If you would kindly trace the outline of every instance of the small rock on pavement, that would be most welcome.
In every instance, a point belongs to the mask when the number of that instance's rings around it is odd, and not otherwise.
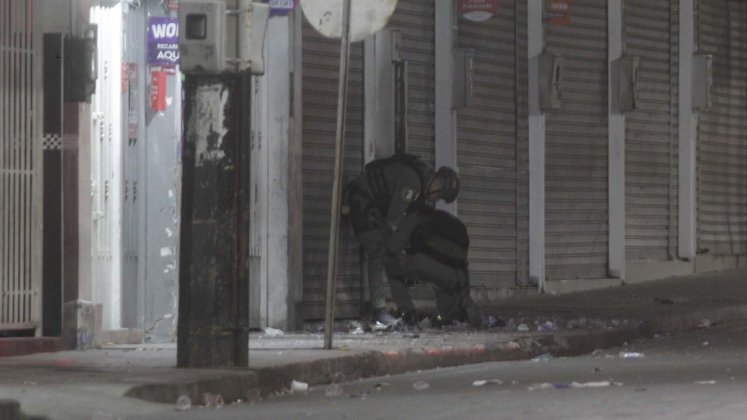
[[[424,381],[418,381],[413,384],[413,388],[418,391],[422,391],[429,388],[429,383]]]

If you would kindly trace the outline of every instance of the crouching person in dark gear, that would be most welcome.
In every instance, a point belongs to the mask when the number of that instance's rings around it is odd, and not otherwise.
[[[429,283],[435,295],[437,309],[442,320],[448,324],[454,321],[467,322],[474,327],[481,327],[481,315],[470,295],[470,284],[467,259],[468,259],[469,239],[466,227],[458,218],[442,210],[435,210],[426,206],[419,206],[404,219],[401,229],[393,234],[389,242],[390,254],[384,263],[390,278],[390,287],[404,287],[404,292],[407,293],[406,281],[417,281]],[[403,299],[409,300],[404,306],[412,306],[412,301],[408,293]],[[404,248],[404,252],[397,252],[398,248]],[[401,242],[407,242],[406,246],[402,247]],[[404,237],[409,231],[409,237]]]
[[[368,278],[373,319],[389,326],[398,322],[386,309],[386,277],[384,263],[388,253],[388,245],[391,235],[399,230],[401,222],[407,215],[413,205],[432,206],[440,199],[450,202],[455,201],[459,188],[459,178],[451,168],[443,167],[435,172],[415,156],[407,154],[399,154],[388,158],[375,160],[366,165],[365,170],[348,185],[346,195],[354,230],[368,259]],[[399,282],[390,280],[389,285],[392,296],[401,313],[413,310],[406,285],[401,288]]]

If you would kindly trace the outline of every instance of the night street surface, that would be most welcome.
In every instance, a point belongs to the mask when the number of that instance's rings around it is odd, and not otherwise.
[[[186,412],[173,409],[143,418],[160,419],[357,419],[599,419],[603,418],[620,419],[661,418],[666,419],[747,419],[747,321],[736,323],[710,326],[699,330],[630,343],[627,347],[597,351],[591,355],[573,358],[546,357],[532,361],[488,363],[427,371],[342,383],[343,396],[330,398],[328,385],[314,386],[310,391],[270,397],[252,404],[236,404],[217,409],[194,407]],[[420,382],[427,382],[427,389],[416,390],[415,385]],[[474,381],[498,380],[476,387]],[[622,352],[643,353],[625,359]]]

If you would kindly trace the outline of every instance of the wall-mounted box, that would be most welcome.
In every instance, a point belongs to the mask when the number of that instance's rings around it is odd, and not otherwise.
[[[474,71],[474,51],[469,49],[458,48],[454,50],[454,67],[453,90],[453,108],[457,109],[466,108],[471,105],[473,97]]]
[[[622,56],[618,61],[618,72],[617,101],[618,109],[623,112],[639,109],[640,105],[640,100],[639,96],[640,90],[640,82],[639,78],[640,64],[640,57],[636,56]]]
[[[564,59],[559,54],[547,52],[544,52],[538,56],[539,63],[540,79],[540,109],[544,111],[560,109],[562,101],[562,79]]]
[[[693,54],[693,65],[692,104],[694,109],[700,109],[709,108],[712,104],[713,69],[713,57],[709,54]]]

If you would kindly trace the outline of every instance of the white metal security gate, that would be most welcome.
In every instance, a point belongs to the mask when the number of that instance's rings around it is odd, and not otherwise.
[[[626,196],[626,260],[640,260],[645,259],[666,260],[674,253],[677,231],[675,222],[677,215],[677,155],[676,130],[671,129],[677,125],[676,104],[671,101],[676,95],[678,80],[675,72],[678,56],[675,43],[677,36],[672,27],[678,17],[677,0],[624,0],[624,26],[627,55],[641,57],[639,74],[640,92],[639,109],[626,114],[625,164]]]
[[[34,3],[30,0],[0,0],[0,330],[21,329],[39,329],[41,317],[42,183],[42,149],[41,145],[42,93],[40,52],[41,48],[41,33],[33,27]]]
[[[608,197],[607,46],[607,2],[596,0],[575,0],[570,3],[570,23],[566,25],[547,24],[546,41],[547,49],[564,57],[564,68],[562,72],[562,104],[560,110],[549,112],[546,119],[546,276],[548,280],[581,279],[598,279],[607,277],[608,248]]]
[[[471,106],[457,112],[457,161],[462,183],[457,212],[468,228],[470,236],[470,274],[473,290],[488,293],[486,298],[497,290],[515,286],[527,258],[522,258],[518,246],[518,213],[522,210],[517,205],[519,183],[526,180],[526,171],[521,175],[522,161],[519,155],[522,143],[518,137],[516,89],[516,48],[520,48],[516,42],[514,1],[501,2],[497,16],[483,22],[475,22],[464,19],[458,21],[458,46],[474,51],[474,98]]]
[[[324,315],[330,215],[334,161],[334,150],[339,64],[339,40],[328,39],[317,32],[304,21],[303,26],[302,56],[303,110],[303,169],[303,315],[305,319],[321,319]],[[363,153],[363,52],[362,43],[355,43],[351,47],[345,146],[344,177],[348,181],[362,171]],[[359,316],[362,293],[360,248],[350,226],[342,223],[339,245],[336,316],[342,318]]]
[[[122,128],[123,85],[122,81],[123,33],[122,2],[110,7],[98,6],[91,8],[91,22],[98,25],[98,77],[96,91],[92,99],[92,108],[91,163],[93,228],[91,247],[93,282],[93,298],[103,304],[103,329],[120,328],[121,303],[122,243],[121,239],[122,223],[122,151]]]
[[[711,54],[713,58],[713,73],[712,106],[700,112],[698,135],[698,252],[713,255],[744,255],[747,250],[747,52],[747,5],[744,1],[708,0],[699,2],[698,48],[700,53]]]

